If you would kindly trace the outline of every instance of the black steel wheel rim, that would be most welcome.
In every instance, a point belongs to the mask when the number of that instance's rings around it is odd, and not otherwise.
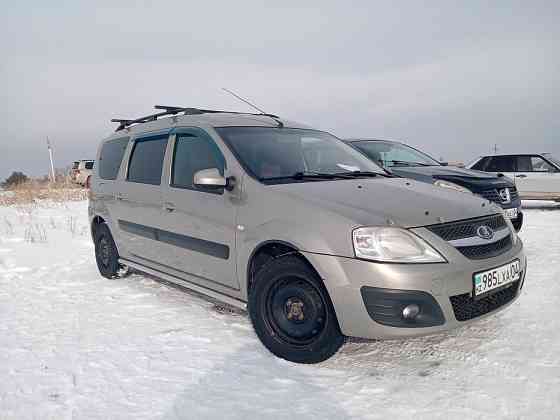
[[[297,346],[307,345],[317,339],[325,328],[326,320],[326,307],[323,296],[318,289],[303,278],[293,276],[280,279],[269,289],[265,301],[265,319],[271,333],[285,342]]]

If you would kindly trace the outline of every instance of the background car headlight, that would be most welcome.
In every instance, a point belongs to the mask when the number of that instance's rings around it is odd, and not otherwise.
[[[366,259],[383,262],[412,263],[440,263],[446,261],[439,253],[421,238],[406,230],[401,228],[391,227],[364,227],[353,230],[353,244],[356,257]]]
[[[436,180],[434,183],[435,186],[437,186],[454,190],[461,192],[468,193],[472,193],[470,190],[460,185],[456,184],[455,183],[443,180]]]
[[[510,229],[512,237],[512,241],[513,245],[516,245],[518,240],[518,236],[517,232],[514,227],[510,219],[505,216],[505,214],[503,214],[504,220],[505,218],[506,223]]]

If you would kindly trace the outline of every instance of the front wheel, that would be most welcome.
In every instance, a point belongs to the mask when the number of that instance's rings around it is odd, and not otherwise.
[[[302,363],[317,363],[325,360],[334,355],[344,342],[344,337],[340,330],[334,309],[327,292],[316,272],[296,255],[289,255],[273,260],[257,273],[254,284],[249,293],[249,313],[256,333],[267,349],[277,356],[293,362]]]

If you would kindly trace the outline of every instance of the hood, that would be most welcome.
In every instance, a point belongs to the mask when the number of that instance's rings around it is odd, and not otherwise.
[[[431,180],[439,179],[446,180],[460,184],[473,190],[507,187],[513,187],[514,184],[512,180],[504,176],[499,176],[495,174],[479,171],[463,168],[445,166],[407,167],[399,167],[390,168],[391,172],[399,176],[410,178],[427,182]]]
[[[356,225],[383,225],[392,224],[406,228],[423,226],[483,216],[497,213],[501,211],[498,207],[471,194],[458,192],[407,179],[395,178],[370,178],[366,179],[327,181],[317,181],[269,186],[270,188],[311,204],[319,211],[329,211],[351,220]]]

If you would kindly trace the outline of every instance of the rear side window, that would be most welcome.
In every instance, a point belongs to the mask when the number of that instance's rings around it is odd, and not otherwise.
[[[155,185],[160,185],[161,181],[163,162],[168,139],[167,135],[145,138],[136,140],[132,153],[129,164],[127,180],[132,182]]]
[[[129,140],[128,138],[118,138],[120,139],[111,140],[105,143],[102,147],[98,163],[99,165],[99,177],[106,180],[114,180],[117,178],[119,169]]]
[[[517,161],[517,168],[518,172],[555,172],[556,169],[549,163],[542,158],[538,156],[518,156]]]
[[[173,160],[173,164],[171,185],[175,187],[191,189],[201,189],[193,185],[195,173],[201,170],[206,169],[216,168],[223,177],[225,166],[225,160],[220,150],[211,138],[204,135],[199,136],[191,134],[178,134],[176,140]]]
[[[86,162],[85,165],[85,169],[91,170],[92,168],[93,170],[94,162]]]

